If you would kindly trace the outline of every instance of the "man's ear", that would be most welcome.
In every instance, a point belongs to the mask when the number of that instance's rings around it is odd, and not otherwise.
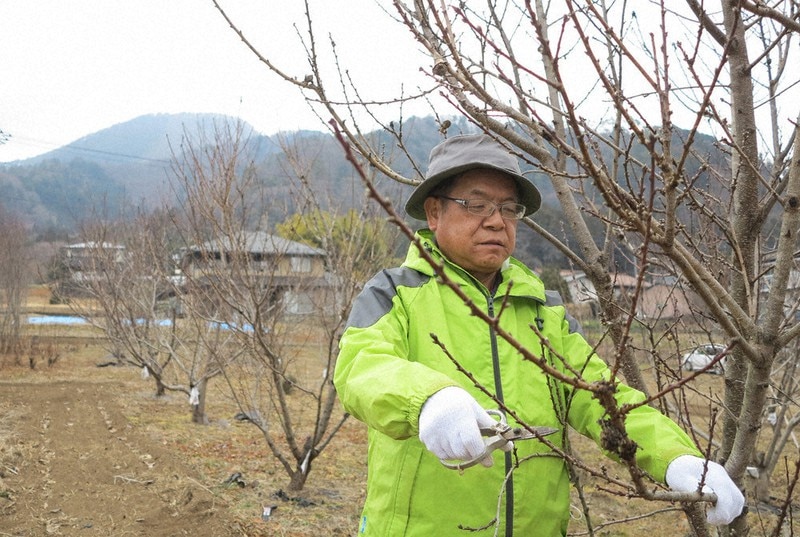
[[[432,231],[436,231],[442,208],[441,200],[434,197],[428,197],[424,202],[424,208],[429,229]]]

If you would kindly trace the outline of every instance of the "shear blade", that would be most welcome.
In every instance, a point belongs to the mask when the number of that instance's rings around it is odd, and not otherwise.
[[[512,434],[507,437],[508,439],[513,441],[518,440],[523,440],[547,436],[555,433],[559,431],[559,429],[545,426],[538,426],[534,427],[531,427],[530,430],[523,428],[515,428]]]

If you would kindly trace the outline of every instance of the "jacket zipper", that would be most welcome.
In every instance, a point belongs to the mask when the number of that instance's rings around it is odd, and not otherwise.
[[[514,517],[514,498],[513,475],[511,471],[513,461],[511,452],[504,452],[504,457],[505,475],[509,475],[505,489],[506,500],[505,525],[504,537],[513,537]],[[503,393],[496,333],[493,327],[489,326],[489,330],[492,358],[493,371],[496,397],[500,402],[504,402],[504,397]],[[496,286],[493,290],[486,289],[487,310],[490,317],[494,319],[494,299],[493,294],[496,290]],[[484,286],[473,276],[445,258],[443,259],[458,271],[459,271],[468,279],[472,279],[480,290]]]
[[[505,475],[509,476],[505,489],[506,499],[505,528],[505,537],[513,537],[514,515],[513,516],[514,500],[513,473],[511,473],[512,463],[512,452],[504,452]],[[496,396],[500,402],[504,402],[504,397],[503,392],[496,333],[493,327],[489,326],[489,331],[491,347],[493,369],[495,389]],[[487,294],[488,315],[494,319],[494,300],[492,294]]]

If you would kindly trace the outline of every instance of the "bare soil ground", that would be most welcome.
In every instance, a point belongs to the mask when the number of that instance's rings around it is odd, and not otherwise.
[[[0,366],[0,536],[178,536],[345,535],[353,533],[363,496],[364,470],[364,439],[358,423],[348,424],[332,449],[351,466],[340,469],[331,462],[334,454],[320,456],[303,493],[289,494],[283,490],[288,481],[282,469],[270,460],[263,443],[248,426],[221,417],[208,426],[191,424],[188,403],[177,397],[154,398],[148,385],[133,368],[96,368],[96,364],[103,361],[100,348],[72,356],[65,356],[51,367]],[[275,507],[269,520],[262,520],[264,507]],[[227,417],[235,415],[224,408],[215,409]]]
[[[8,411],[17,442],[9,460],[5,461],[3,474],[4,490],[0,527],[4,535],[234,535],[232,523],[223,507],[194,476],[194,472],[166,448],[149,438],[130,424],[115,398],[121,386],[113,382],[54,381],[43,382],[0,382],[5,405],[13,405]]]
[[[303,492],[287,493],[288,478],[282,467],[272,459],[256,428],[234,420],[237,409],[224,393],[222,383],[210,385],[207,408],[211,423],[207,426],[192,424],[189,402],[182,396],[153,397],[154,382],[142,379],[139,370],[129,367],[98,367],[111,359],[91,329],[59,326],[38,328],[35,336],[26,339],[28,349],[15,356],[0,356],[0,536],[220,536],[291,536],[348,535],[354,533],[364,495],[366,438],[363,426],[351,419],[316,462]],[[70,313],[64,306],[47,305],[47,295],[32,294],[28,311],[40,313]],[[262,518],[265,507],[273,508],[267,521]]]

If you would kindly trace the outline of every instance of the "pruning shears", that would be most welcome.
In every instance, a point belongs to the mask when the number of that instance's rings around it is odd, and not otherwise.
[[[556,433],[560,429],[544,426],[539,426],[527,428],[509,426],[504,413],[500,410],[488,409],[487,413],[497,418],[498,422],[494,426],[480,428],[481,435],[485,437],[484,441],[485,447],[483,453],[472,459],[464,461],[452,460],[441,460],[442,464],[449,469],[460,470],[476,465],[492,453],[496,449],[503,447],[509,442],[543,437]]]

